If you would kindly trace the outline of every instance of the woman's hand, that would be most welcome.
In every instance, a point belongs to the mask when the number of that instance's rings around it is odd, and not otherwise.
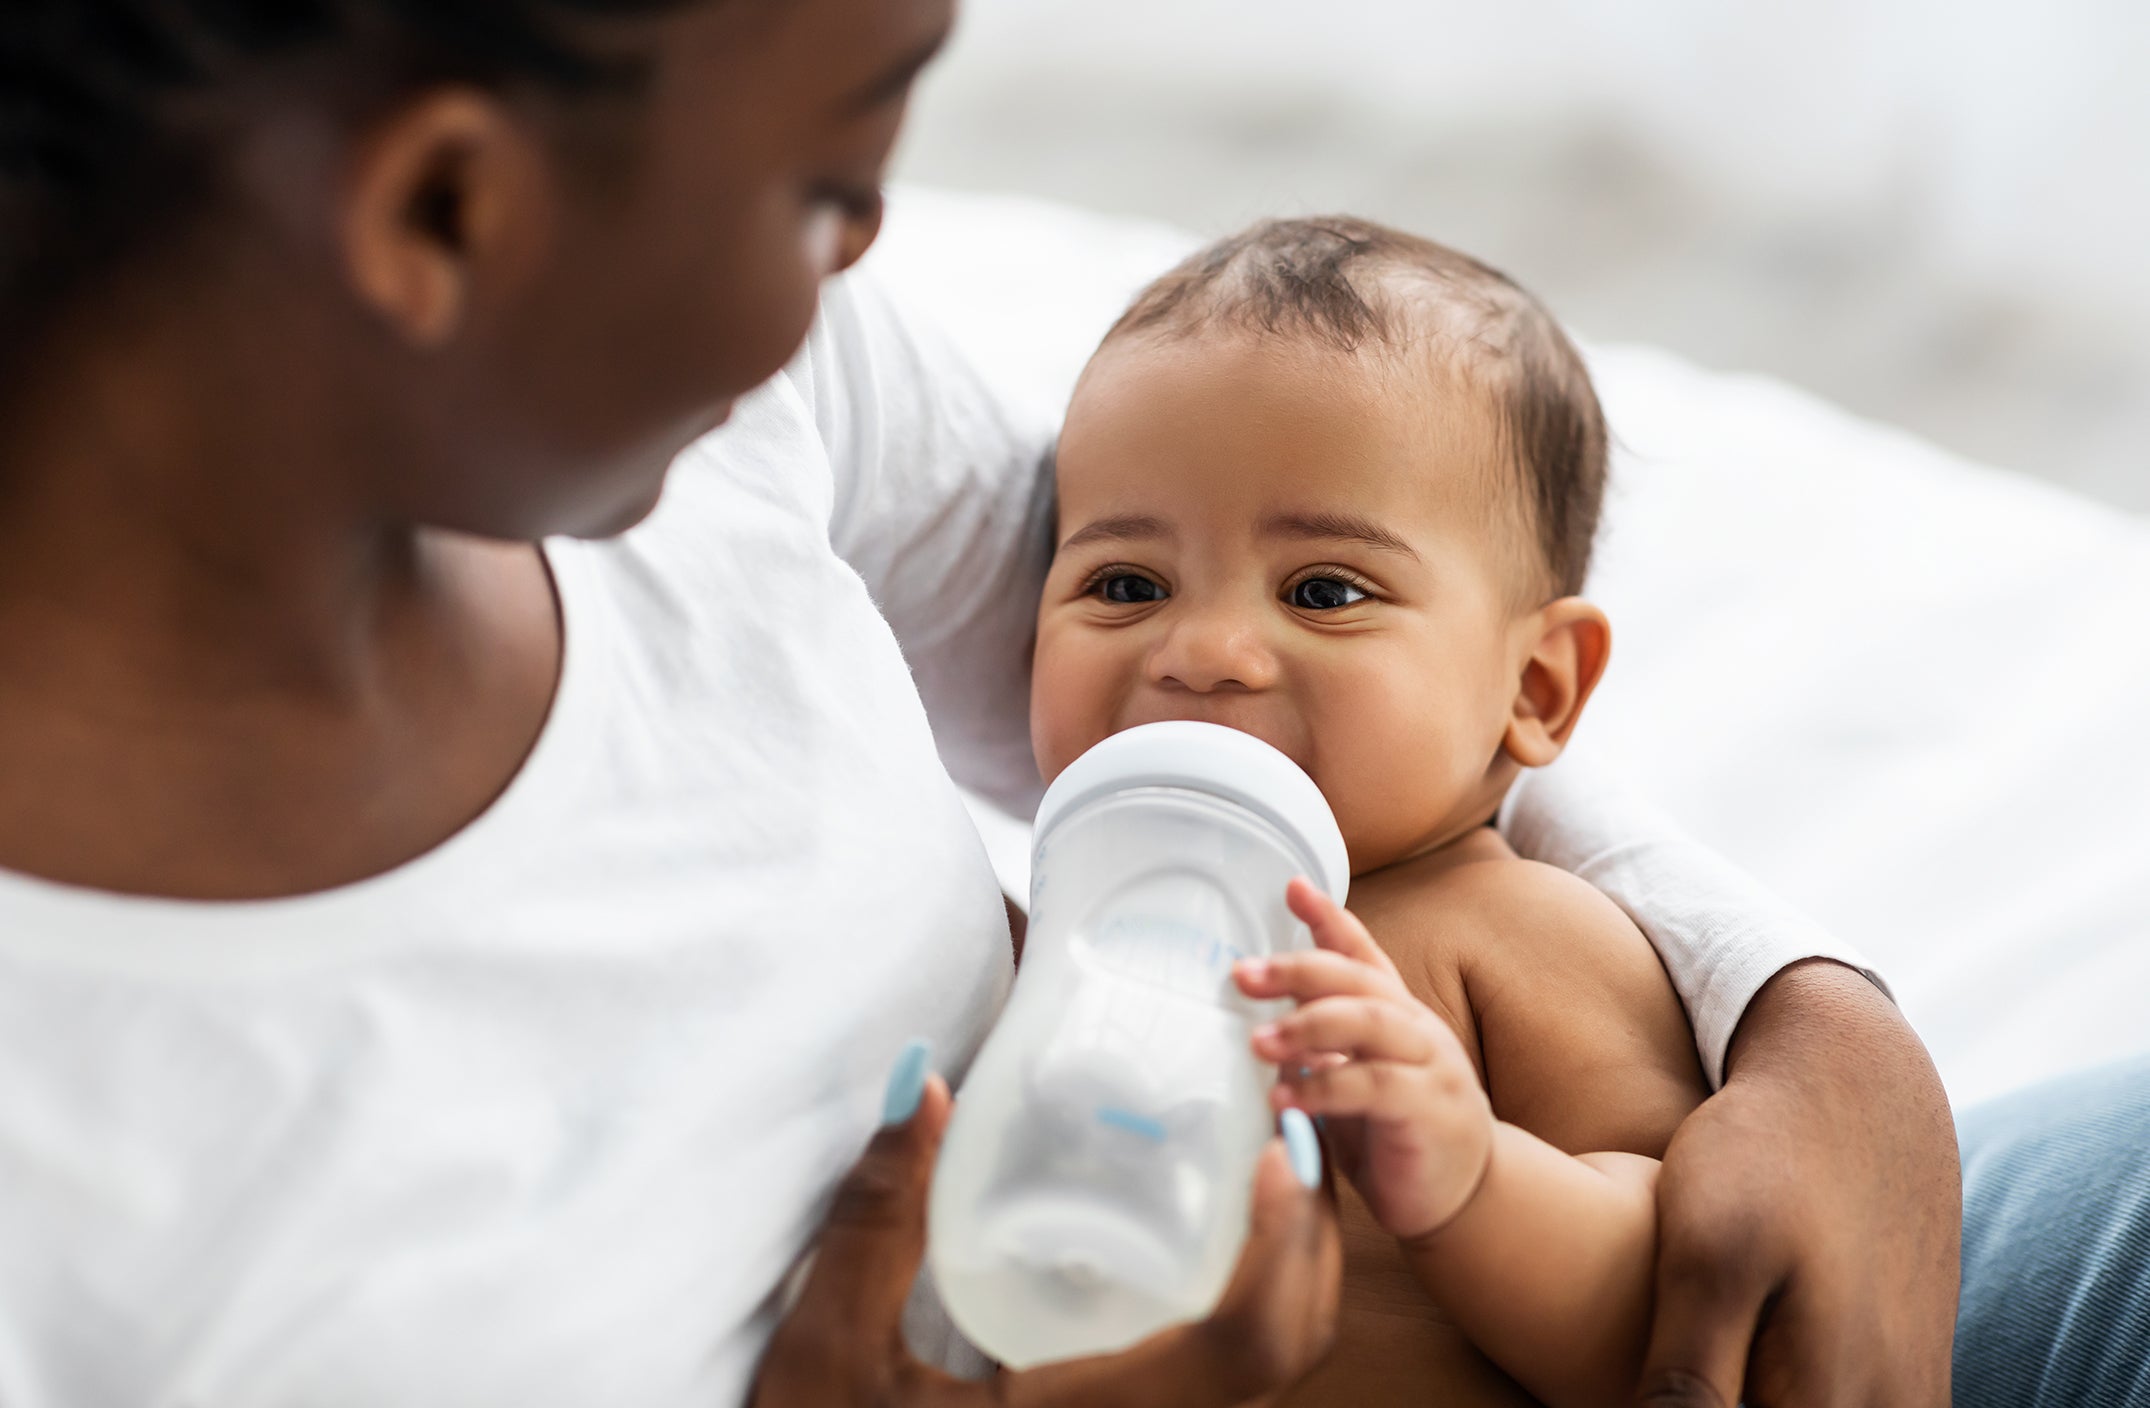
[[[927,1190],[952,1103],[946,1086],[936,1077],[927,1081],[911,1117],[884,1129],[837,1193],[805,1291],[772,1340],[751,1401],[758,1408],[1230,1408],[1292,1384],[1320,1360],[1330,1343],[1337,1311],[1341,1260],[1333,1210],[1320,1190],[1319,1151],[1306,1129],[1290,1157],[1279,1140],[1264,1151],[1258,1170],[1251,1233],[1234,1279],[1210,1319],[1161,1333],[1121,1354],[1074,1361],[1003,1375],[990,1385],[957,1380],[920,1363],[902,1345],[899,1321],[924,1251]]]
[[[1734,1036],[1727,1085],[1682,1124],[1668,1151],[1659,1183],[1660,1247],[1654,1331],[1639,1402],[1661,1408],[1814,1408],[1945,1408],[1950,1398],[1950,1356],[1960,1268],[1961,1186],[1954,1131],[1943,1090],[1924,1049],[1888,1000],[1851,969],[1819,960],[1787,969],[1761,991]]]
[[[1236,975],[1241,991],[1256,999],[1293,998],[1299,1010],[1254,1033],[1254,1053],[1280,1068],[1271,1101],[1280,1109],[1298,1109],[1324,1119],[1345,1169],[1385,1231],[1408,1242],[1445,1226],[1470,1200],[1483,1178],[1493,1146],[1494,1121],[1487,1093],[1455,1032],[1409,990],[1393,963],[1357,918],[1303,878],[1286,891],[1291,910],[1312,930],[1315,950],[1240,963]]]

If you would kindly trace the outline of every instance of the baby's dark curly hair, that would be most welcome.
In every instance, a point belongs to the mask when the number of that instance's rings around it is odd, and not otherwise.
[[[1429,349],[1494,397],[1525,516],[1537,541],[1545,585],[1561,596],[1579,592],[1587,576],[1607,477],[1609,432],[1583,358],[1548,310],[1507,276],[1444,245],[1357,218],[1333,216],[1264,221],[1201,250],[1144,290],[1107,336],[1191,336],[1213,327],[1307,339],[1351,355],[1368,346]]]
[[[320,59],[352,95],[387,94],[430,82],[461,81],[498,88],[522,85],[573,94],[634,84],[637,68],[591,41],[604,22],[648,17],[710,0],[5,0],[0,5],[0,320],[12,342],[44,311],[197,212],[210,196],[224,101],[247,85]]]

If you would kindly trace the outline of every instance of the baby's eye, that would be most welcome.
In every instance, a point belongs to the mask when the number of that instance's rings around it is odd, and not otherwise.
[[[1106,602],[1116,604],[1149,604],[1165,599],[1166,593],[1161,585],[1149,578],[1134,574],[1121,573],[1106,577],[1099,581],[1093,590]]]
[[[1290,603],[1298,609],[1316,611],[1330,611],[1350,606],[1367,599],[1369,594],[1352,583],[1334,577],[1314,577],[1301,582],[1292,587],[1289,594]]]

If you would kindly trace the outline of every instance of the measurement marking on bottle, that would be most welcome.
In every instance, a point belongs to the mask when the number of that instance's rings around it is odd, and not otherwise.
[[[1167,1130],[1161,1122],[1151,1117],[1116,1107],[1099,1107],[1096,1111],[1096,1117],[1099,1123],[1134,1134],[1153,1143],[1163,1143],[1167,1137]]]
[[[1160,915],[1136,913],[1113,915],[1085,946],[1116,973],[1162,986],[1187,996],[1213,1001],[1230,995],[1230,973],[1234,964],[1247,956],[1245,950],[1214,933],[1211,927]]]

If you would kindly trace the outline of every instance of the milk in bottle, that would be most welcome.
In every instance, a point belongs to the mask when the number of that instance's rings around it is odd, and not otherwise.
[[[1249,735],[1214,725],[1164,722],[1115,734],[1075,762],[1049,788],[1035,827],[1029,938],[1008,1006],[964,1083],[939,1161],[929,1212],[930,1267],[954,1321],[983,1351],[1014,1367],[1122,1348],[1166,1326],[1207,1315],[1221,1295],[1245,1238],[1255,1163],[1274,1126],[1266,1095],[1275,1073],[1249,1050],[1250,1030],[1279,1009],[1242,998],[1230,978],[1235,961],[1309,946],[1310,937],[1284,904],[1287,882],[1304,874],[1342,903],[1349,878],[1343,839],[1317,787],[1290,759]]]

